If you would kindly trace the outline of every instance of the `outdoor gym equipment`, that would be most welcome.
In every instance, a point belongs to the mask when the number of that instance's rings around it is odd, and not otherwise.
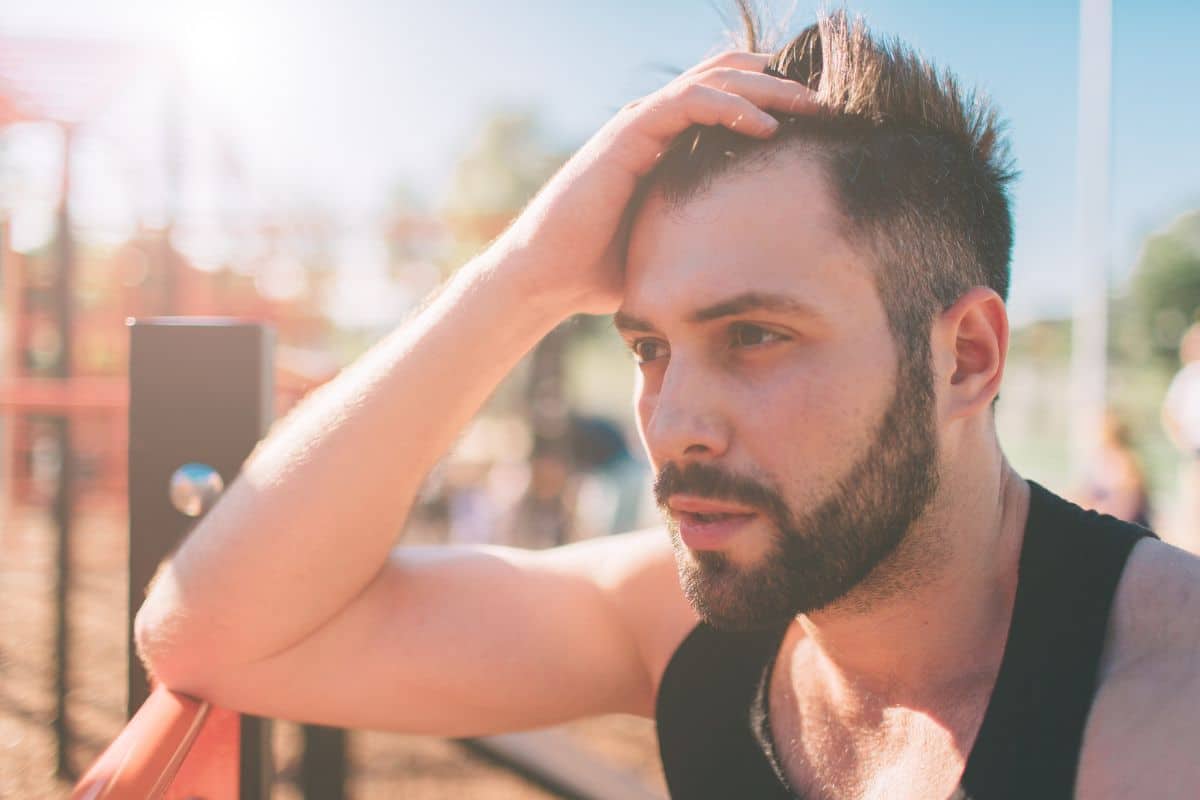
[[[157,567],[234,480],[241,466],[270,426],[274,405],[273,330],[262,324],[227,319],[199,318],[157,318],[130,321],[129,474],[128,714],[130,722],[76,785],[72,800],[129,800],[201,798],[208,800],[266,800],[271,781],[269,721],[236,713],[158,686],[152,689],[133,648],[133,620]],[[565,735],[546,731],[487,737],[463,742],[513,771],[565,797],[632,800],[654,800],[660,797],[632,776],[584,752]],[[340,729],[305,725],[300,782],[306,799],[335,800],[344,797],[347,772],[346,733]]]

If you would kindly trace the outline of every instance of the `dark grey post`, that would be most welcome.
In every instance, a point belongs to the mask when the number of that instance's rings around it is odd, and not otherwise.
[[[227,319],[166,317],[130,321],[129,511],[130,518],[128,640],[129,644],[127,713],[130,717],[148,696],[147,676],[132,647],[133,619],[159,564],[177,545],[197,520],[176,508],[168,494],[172,477],[184,464],[208,465],[228,487],[261,437],[266,434],[273,414],[273,331],[264,325]],[[268,720],[242,716],[240,800],[262,800],[268,797],[271,773]]]
[[[346,733],[343,729],[306,724],[303,728],[304,747],[300,773],[300,784],[305,800],[342,800],[345,796],[345,785],[347,777]]]

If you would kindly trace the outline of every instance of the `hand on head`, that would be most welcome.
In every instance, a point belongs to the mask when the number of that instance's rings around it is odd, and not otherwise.
[[[697,65],[655,92],[626,105],[572,157],[496,243],[505,250],[520,254],[521,279],[534,297],[554,303],[568,313],[611,313],[620,302],[625,238],[629,221],[627,211],[641,181],[675,139],[694,125],[719,126],[756,138],[769,138],[779,126],[771,112],[794,114],[816,109],[813,92],[797,82],[764,73],[770,57],[764,53],[728,52]]]

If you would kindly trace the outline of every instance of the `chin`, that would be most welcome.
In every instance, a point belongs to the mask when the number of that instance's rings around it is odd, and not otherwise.
[[[771,628],[785,624],[796,617],[792,594],[787,587],[779,586],[768,569],[744,567],[723,552],[690,550],[683,548],[677,563],[680,580],[685,596],[698,615],[712,627],[725,631],[746,632]]]
[[[677,568],[684,594],[698,615],[714,628],[732,632],[769,629],[784,625],[799,616],[813,614],[835,606],[853,596],[870,572],[869,568],[838,570],[818,557],[787,558],[778,539],[769,537],[722,550],[691,550],[675,537]]]

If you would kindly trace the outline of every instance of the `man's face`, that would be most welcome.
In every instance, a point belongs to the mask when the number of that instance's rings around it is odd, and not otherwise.
[[[861,583],[904,537],[937,488],[937,455],[933,392],[928,357],[902,358],[890,333],[869,262],[842,239],[836,209],[818,169],[805,157],[785,154],[764,169],[719,178],[713,187],[680,208],[668,210],[660,197],[651,196],[636,220],[630,244],[624,304],[615,321],[640,363],[637,396],[639,431],[658,477],[655,493],[668,519],[684,589],[698,612],[718,627],[749,628],[775,624],[827,606]]]

